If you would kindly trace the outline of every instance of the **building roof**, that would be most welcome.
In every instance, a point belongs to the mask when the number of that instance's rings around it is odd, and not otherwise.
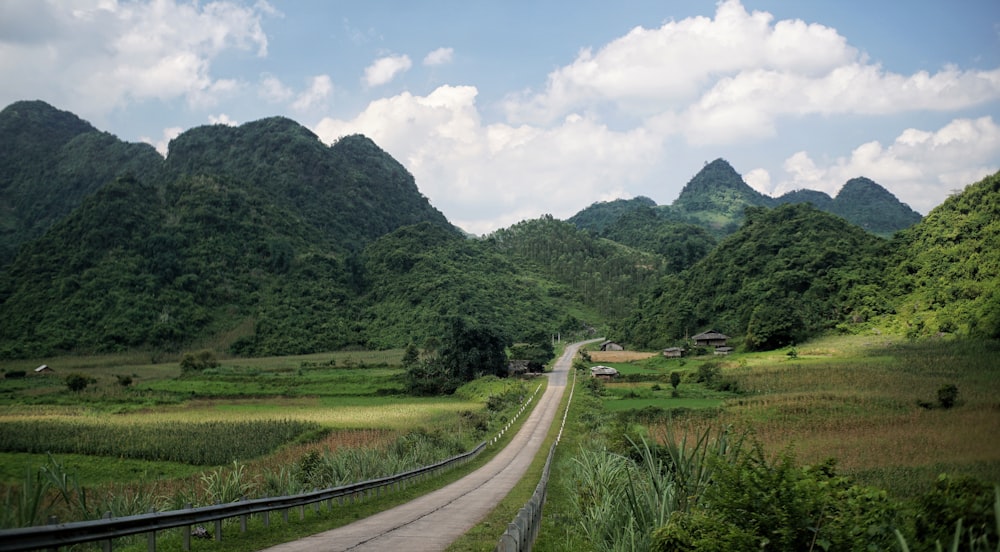
[[[708,340],[712,340],[729,339],[729,337],[716,330],[710,330],[696,335],[691,338],[696,341]]]
[[[593,376],[598,376],[602,375],[607,376],[616,376],[619,372],[615,368],[607,366],[598,365],[591,367],[591,372]]]

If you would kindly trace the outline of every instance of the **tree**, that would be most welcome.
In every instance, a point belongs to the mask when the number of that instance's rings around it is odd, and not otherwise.
[[[959,393],[957,386],[954,384],[947,384],[938,389],[937,394],[939,403],[942,408],[947,409],[951,408],[956,405]]]
[[[401,361],[403,368],[408,370],[419,362],[420,358],[419,352],[416,346],[412,342],[407,345]]]
[[[508,362],[506,351],[509,341],[499,329],[480,325],[472,325],[463,318],[457,317],[452,320],[450,333],[443,344],[440,355],[442,363],[450,375],[462,381],[470,381],[483,375],[495,375],[501,377],[506,375]]]
[[[681,376],[679,372],[673,371],[670,375],[670,383],[675,391],[679,385],[681,381]]]
[[[190,353],[185,354],[180,363],[182,373],[199,372],[209,368],[215,368],[219,366],[219,363],[212,352],[208,350],[204,350],[196,354]]]
[[[90,384],[90,379],[83,375],[78,373],[72,373],[66,376],[65,381],[68,389],[74,392],[79,392],[85,389]]]
[[[507,376],[507,360],[506,349],[509,344],[508,339],[496,328],[471,324],[462,318],[456,317],[451,321],[449,334],[442,340],[438,355],[425,360],[412,363],[407,369],[407,388],[410,393],[421,395],[451,394],[462,384],[484,375]]]

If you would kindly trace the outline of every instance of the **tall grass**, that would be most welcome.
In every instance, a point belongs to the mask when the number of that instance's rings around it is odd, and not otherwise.
[[[630,441],[630,455],[616,453],[606,449],[582,450],[575,458],[569,478],[574,489],[573,504],[578,521],[578,529],[584,533],[595,550],[613,552],[649,550],[652,531],[665,524],[673,512],[691,510],[711,482],[713,466],[736,455],[742,446],[742,438],[733,439],[727,430],[706,430],[696,436],[683,435],[661,448],[652,446],[644,439]]]

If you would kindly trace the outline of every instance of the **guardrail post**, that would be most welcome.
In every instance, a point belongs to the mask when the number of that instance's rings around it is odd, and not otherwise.
[[[58,516],[52,515],[51,514],[48,518],[48,525],[58,525]],[[54,548],[48,549],[52,552],[58,552],[58,548]]]
[[[185,552],[190,551],[191,547],[191,525],[187,525],[182,527],[182,531],[183,549]],[[192,509],[192,503],[186,503],[185,506],[186,509]]]
[[[245,533],[247,530],[247,515],[243,513],[240,517],[240,523],[241,533]],[[245,502],[245,497],[241,497],[240,502]]]
[[[102,550],[105,552],[112,552],[112,540],[110,538],[102,542]],[[109,511],[104,514],[103,519],[108,520],[112,519],[112,515],[110,511]]]
[[[220,542],[222,541],[222,519],[216,519],[214,523],[215,525],[215,541]]]
[[[154,530],[147,533],[147,550],[150,552],[155,552],[156,548],[156,531]],[[154,513],[155,509],[151,507],[148,512],[150,514]]]

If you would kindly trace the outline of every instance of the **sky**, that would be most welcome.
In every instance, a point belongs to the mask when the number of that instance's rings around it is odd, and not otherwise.
[[[757,190],[774,197],[799,188],[835,194],[849,178],[870,177],[923,215],[969,184],[1000,169],[1000,0],[873,2],[866,0],[643,0],[365,1],[0,0],[0,107],[19,100],[43,100],[125,140],[149,143],[168,156],[169,140],[189,128],[209,124],[233,125],[283,115],[309,128],[327,145],[356,132],[370,137],[412,173],[421,192],[456,225],[478,236],[547,214],[564,220],[594,202],[646,195],[660,205],[671,205],[687,182],[708,162],[723,157]]]

